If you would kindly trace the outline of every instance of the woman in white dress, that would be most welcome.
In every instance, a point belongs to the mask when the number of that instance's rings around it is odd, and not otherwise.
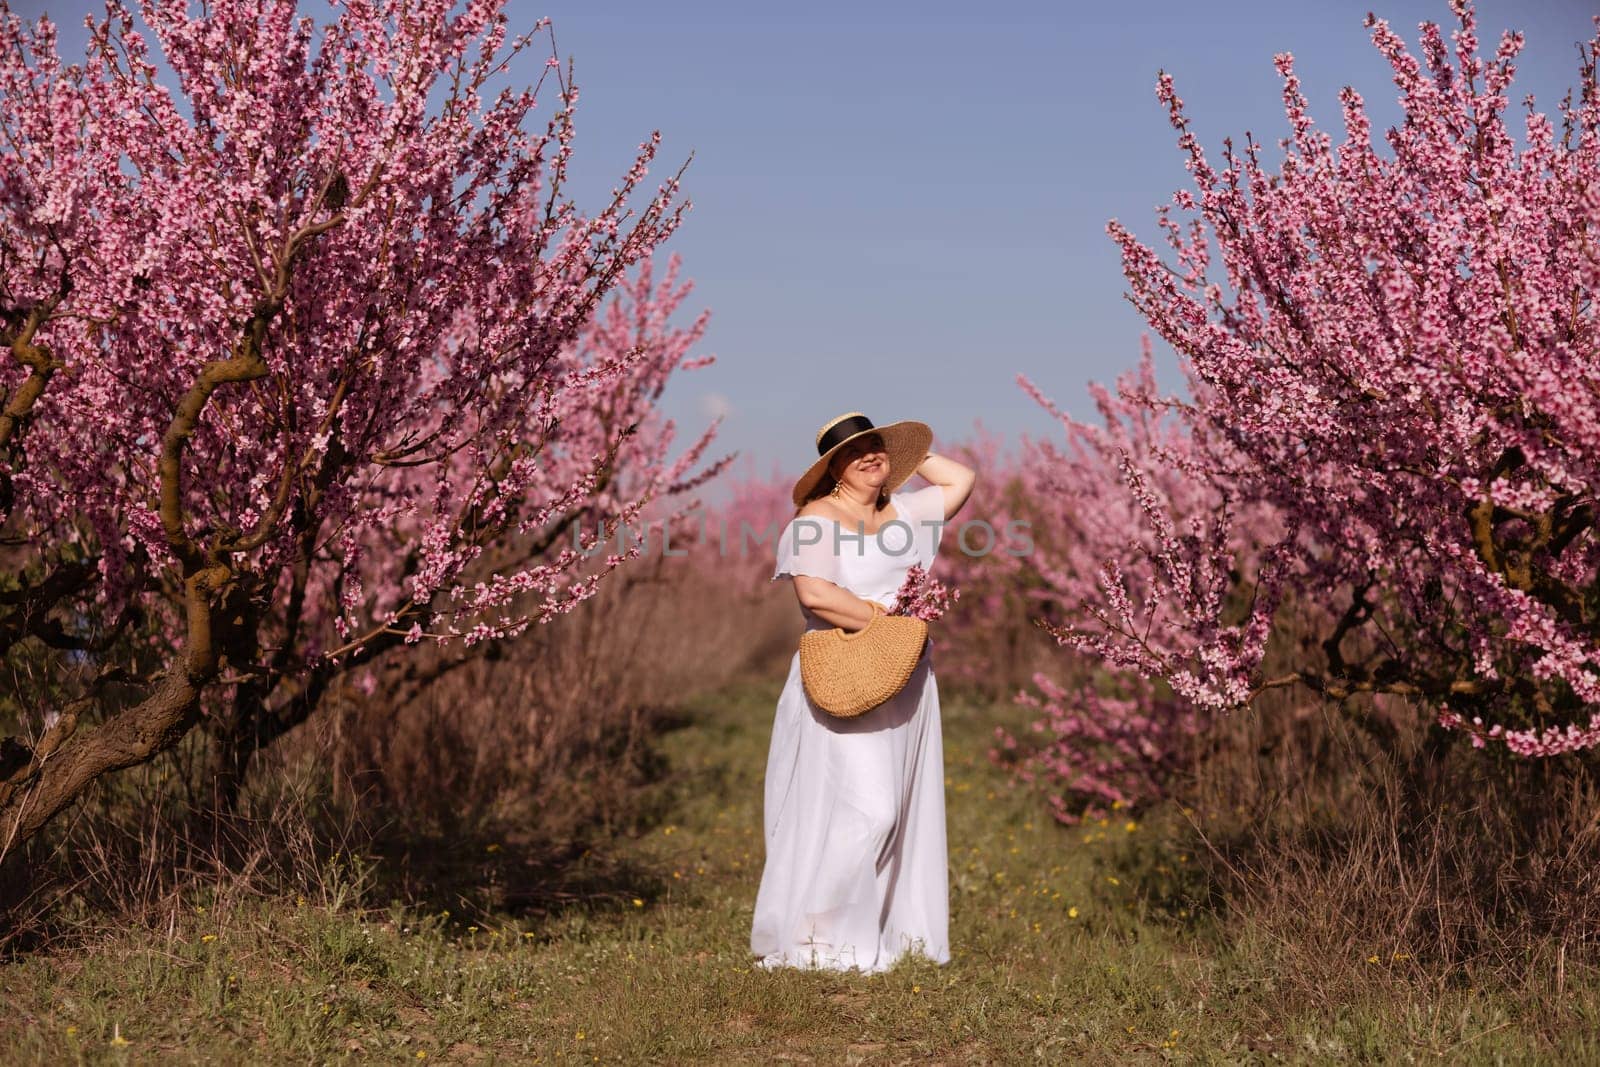
[[[882,972],[913,951],[941,964],[949,962],[947,853],[941,720],[930,640],[904,688],[886,702],[853,719],[839,719],[814,706],[803,689],[797,651],[777,705],[764,788],[765,865],[754,909],[751,946],[760,966]],[[778,538],[775,579],[791,576],[807,628],[858,630],[873,618],[872,601],[890,608],[911,564],[932,567],[946,522],[965,504],[977,477],[970,468],[927,451],[933,435],[925,424],[906,420],[877,428],[858,411],[831,420],[817,435],[818,459],[793,488],[797,513]],[[912,492],[895,491],[915,472],[933,483]]]

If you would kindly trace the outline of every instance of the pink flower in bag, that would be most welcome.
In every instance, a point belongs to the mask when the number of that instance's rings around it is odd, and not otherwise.
[[[953,589],[932,576],[921,564],[913,564],[887,613],[891,615],[904,615],[931,621],[939,619],[959,598],[959,590]]]

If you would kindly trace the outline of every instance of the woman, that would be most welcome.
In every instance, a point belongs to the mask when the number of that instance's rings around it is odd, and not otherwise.
[[[765,780],[764,815],[766,862],[754,910],[751,945],[761,967],[808,967],[881,973],[910,951],[948,963],[948,885],[941,720],[929,641],[905,687],[889,700],[854,719],[835,718],[814,705],[804,691],[797,652],[778,702]],[[817,435],[818,459],[793,488],[797,514],[778,538],[775,578],[790,576],[808,629],[837,627],[857,631],[873,618],[872,600],[889,608],[912,563],[932,566],[946,522],[963,507],[977,479],[972,469],[928,451],[933,432],[921,422],[902,421],[879,428],[858,411],[831,420]],[[911,492],[895,491],[915,472],[933,484]]]

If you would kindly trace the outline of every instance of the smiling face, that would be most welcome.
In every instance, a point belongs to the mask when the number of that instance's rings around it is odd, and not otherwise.
[[[864,492],[881,487],[889,475],[889,462],[882,437],[876,433],[868,433],[845,443],[833,457],[829,465],[830,474],[848,488]]]

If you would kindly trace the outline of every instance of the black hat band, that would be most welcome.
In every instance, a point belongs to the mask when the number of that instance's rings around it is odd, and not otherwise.
[[[857,415],[841,421],[830,428],[818,442],[818,455],[823,455],[844,439],[867,430],[875,429],[868,417]]]

